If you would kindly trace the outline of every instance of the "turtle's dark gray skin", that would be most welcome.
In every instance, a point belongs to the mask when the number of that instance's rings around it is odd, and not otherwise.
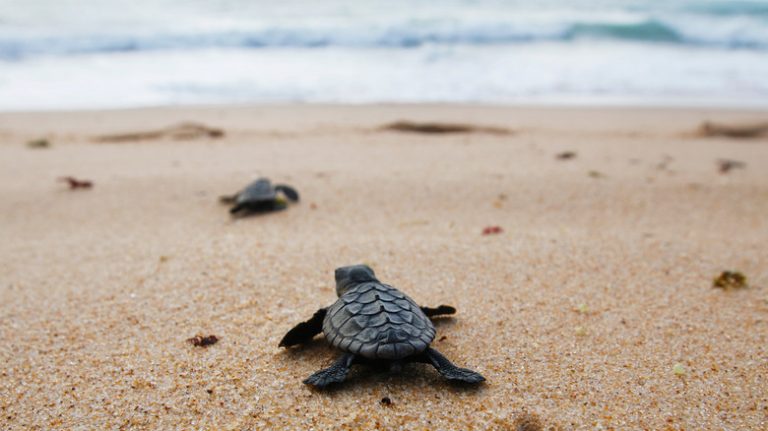
[[[229,212],[234,215],[247,213],[279,211],[287,208],[287,200],[295,202],[299,202],[299,195],[297,191],[290,186],[282,184],[272,185],[269,179],[265,178],[260,178],[250,184],[241,191],[231,196],[221,196],[220,202],[233,205]]]
[[[416,362],[431,364],[442,375],[449,380],[475,384],[485,380],[483,376],[471,370],[457,367],[429,345],[435,339],[435,329],[429,317],[456,313],[455,308],[443,305],[436,308],[420,307],[410,298],[395,288],[380,282],[371,268],[365,265],[353,265],[336,269],[335,275],[338,300],[329,307],[318,310],[311,319],[299,324],[289,331],[278,344],[283,348],[307,342],[322,331],[330,343],[345,353],[331,367],[318,371],[303,381],[307,384],[320,388],[344,381],[351,366],[357,363],[387,363],[391,370],[398,371],[405,363]]]

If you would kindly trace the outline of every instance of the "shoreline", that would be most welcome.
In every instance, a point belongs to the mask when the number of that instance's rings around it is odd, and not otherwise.
[[[711,103],[691,104],[672,104],[631,101],[611,103],[549,102],[513,102],[509,103],[487,102],[441,102],[437,101],[401,102],[307,102],[284,101],[276,102],[231,103],[230,102],[214,103],[186,104],[177,105],[171,104],[144,105],[117,107],[103,107],[81,108],[0,110],[0,115],[68,114],[102,112],[127,112],[157,110],[183,110],[187,111],[204,110],[240,110],[249,109],[306,107],[323,108],[473,108],[519,110],[584,110],[593,111],[618,109],[628,111],[634,110],[645,111],[697,111],[753,113],[758,112],[768,112],[768,105],[736,105]]]

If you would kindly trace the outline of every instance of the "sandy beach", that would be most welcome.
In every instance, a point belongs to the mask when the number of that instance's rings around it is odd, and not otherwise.
[[[515,430],[527,414],[549,430],[766,430],[768,424],[768,139],[699,138],[692,133],[706,120],[737,124],[767,120],[768,112],[634,108],[519,108],[463,105],[357,106],[290,105],[253,107],[163,108],[104,111],[0,114],[0,430],[291,429]],[[320,336],[304,348],[282,349],[276,345],[288,329],[334,301],[333,269],[362,261],[372,266],[382,281],[398,287],[424,306],[451,304],[459,310],[453,318],[438,320],[434,346],[459,365],[480,371],[488,381],[476,390],[448,384],[430,366],[410,365],[397,376],[357,366],[344,384],[327,392],[312,391],[300,381],[338,356]],[[234,220],[217,200],[261,175],[295,186],[303,200],[286,211]],[[222,138],[176,139],[165,137],[125,142],[95,142],[97,136],[159,129],[190,121],[224,130]],[[380,129],[396,120],[460,123],[506,129],[510,133],[417,134]],[[713,288],[712,279],[726,269],[746,274],[749,288],[728,290]],[[69,175],[94,182],[92,189],[70,190],[56,178]],[[186,339],[214,333],[220,341],[206,348],[192,346]],[[746,163],[722,174],[717,165],[722,158]],[[49,148],[29,148],[27,141],[46,138]],[[487,226],[501,226],[499,235],[481,235]]]

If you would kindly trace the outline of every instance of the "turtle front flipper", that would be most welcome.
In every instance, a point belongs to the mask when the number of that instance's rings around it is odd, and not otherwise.
[[[433,365],[442,376],[449,380],[470,383],[479,383],[485,381],[485,378],[480,374],[474,371],[464,368],[457,367],[444,356],[434,349],[428,347],[424,353],[429,363]]]
[[[339,383],[344,381],[355,358],[355,354],[347,353],[341,357],[330,367],[316,372],[302,382],[315,387],[321,389],[332,383]]]
[[[236,193],[232,195],[223,195],[219,197],[219,201],[220,203],[230,205],[235,203],[240,193]]]
[[[276,192],[281,192],[290,200],[294,202],[299,202],[299,194],[295,189],[290,186],[282,184],[277,184],[274,188]]]
[[[426,307],[421,307],[422,312],[428,317],[430,317],[455,314],[456,310],[454,307],[446,305],[441,305],[436,308]]]
[[[230,214],[235,215],[240,212],[246,208],[246,205],[244,204],[237,204],[230,209]]]
[[[300,323],[290,330],[282,339],[279,344],[279,347],[288,347],[299,344],[303,344],[311,340],[316,335],[322,332],[323,321],[327,312],[327,308],[320,308],[309,320]]]

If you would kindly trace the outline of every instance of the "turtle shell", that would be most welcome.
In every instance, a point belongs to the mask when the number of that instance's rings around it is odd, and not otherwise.
[[[372,359],[382,359],[395,360],[423,352],[435,337],[435,328],[429,319],[412,299],[393,287],[376,282],[365,282],[350,288],[329,308],[323,323],[323,332],[330,343],[341,350]]]
[[[264,201],[270,201],[276,199],[276,193],[269,179],[264,178],[260,178],[247,186],[237,194],[236,203],[252,203]]]

